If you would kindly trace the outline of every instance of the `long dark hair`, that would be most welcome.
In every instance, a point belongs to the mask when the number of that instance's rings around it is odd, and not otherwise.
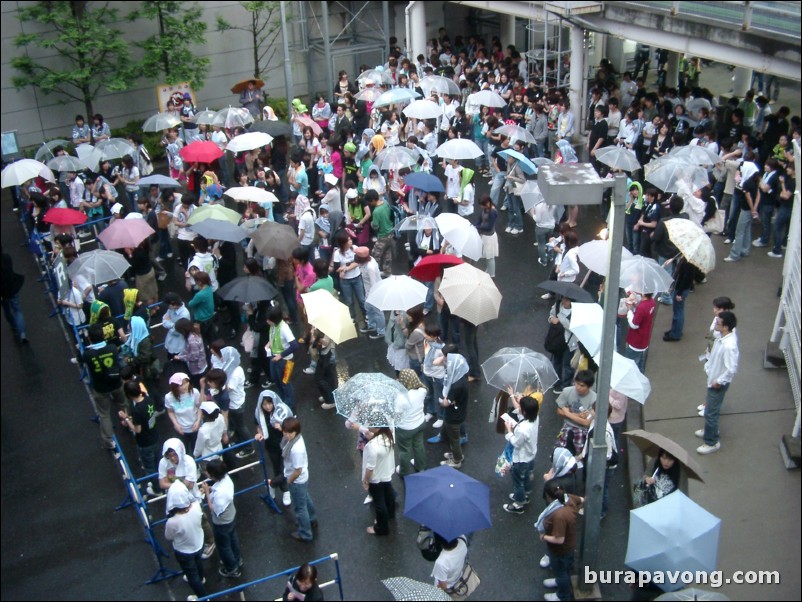
[[[661,448],[655,460],[652,468],[653,472],[656,472],[660,474],[664,474],[669,477],[676,487],[679,487],[680,469],[680,463],[675,456]],[[663,469],[660,459],[661,460],[662,455],[674,460],[673,466],[669,470]]]
[[[392,430],[388,427],[379,427],[376,433],[376,437],[384,436],[388,439],[390,443],[388,447],[392,448],[394,444],[394,439]]]

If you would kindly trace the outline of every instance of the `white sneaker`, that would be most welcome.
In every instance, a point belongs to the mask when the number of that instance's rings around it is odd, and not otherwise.
[[[368,505],[373,502],[373,499],[371,495],[369,493],[364,500],[363,503],[363,505]]]
[[[287,491],[283,493],[282,498],[282,502],[284,506],[288,506],[290,505],[292,501],[291,499],[291,495],[289,491]]]
[[[550,564],[550,559],[547,553],[540,559],[539,563],[540,567],[546,569],[544,568],[549,568]]]
[[[698,416],[703,417],[705,416],[705,411],[703,407],[702,409],[698,410]]]
[[[724,244],[732,244],[733,240],[728,238],[727,237],[724,241]]]
[[[427,413],[426,413],[424,417],[424,421],[428,423],[434,416],[433,414]]]
[[[442,427],[443,425],[443,421],[442,419],[438,419],[432,424],[433,428],[438,429]]]
[[[728,255],[728,256],[723,259],[724,262],[736,262],[740,259],[738,258],[733,258],[733,257]]]
[[[555,593],[548,593],[544,594],[544,600],[548,602],[559,602],[560,600],[557,594]]]
[[[509,225],[505,230],[506,233],[512,233],[512,229],[513,230]]]
[[[547,300],[551,298],[553,294],[549,293],[544,293],[546,294],[541,295],[541,299]]]
[[[719,451],[720,447],[720,442],[718,442],[713,445],[704,444],[696,448],[697,453],[704,455],[710,454]]]
[[[752,242],[752,246],[758,248],[767,246],[767,243],[762,242],[760,239],[757,239]]]
[[[694,432],[694,435],[699,438],[704,438],[704,429],[699,429]]]
[[[783,258],[783,255],[781,254],[775,253],[772,251],[771,251],[767,253],[767,257],[768,256],[772,258]]]
[[[311,366],[308,367],[304,369],[303,368],[303,373],[309,375],[311,375],[315,373],[315,368]]]
[[[548,578],[543,581],[543,584],[545,588],[552,589],[556,589],[557,587],[557,582],[555,578]]]
[[[697,406],[697,410],[699,410],[703,411],[705,409],[706,405],[704,404],[700,404]]]

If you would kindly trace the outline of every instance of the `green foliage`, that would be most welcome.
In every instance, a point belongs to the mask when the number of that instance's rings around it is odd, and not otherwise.
[[[289,122],[289,112],[287,106],[287,102],[286,98],[280,98],[270,97],[266,104],[272,107],[277,117],[280,121]]]
[[[28,86],[39,88],[46,95],[56,94],[62,103],[77,101],[83,103],[87,116],[94,113],[92,103],[100,90],[121,91],[129,88],[133,80],[127,45],[123,40],[121,32],[110,25],[118,20],[118,11],[105,5],[91,9],[88,2],[39,2],[18,9],[18,18],[24,30],[24,23],[34,23],[47,26],[48,31],[36,34],[21,33],[13,41],[13,45],[26,53],[11,58],[11,63],[17,74],[12,77],[12,83],[18,90]],[[45,49],[58,57],[55,61],[40,62],[31,58],[25,50],[30,46]]]
[[[144,50],[144,58],[138,66],[140,75],[170,84],[189,81],[195,90],[202,88],[210,63],[210,59],[196,55],[191,46],[204,44],[207,25],[201,18],[201,10],[196,4],[185,9],[186,3],[171,1],[146,1],[128,17],[133,21],[139,19],[154,21],[159,32],[136,44]]]
[[[250,24],[246,26],[233,25],[220,15],[217,16],[217,31],[224,32],[233,30],[245,32],[250,36],[253,55],[253,76],[259,78],[264,78],[269,72],[278,67],[273,61],[280,47],[279,40],[281,33],[281,23],[279,17],[280,9],[278,1],[255,1],[251,2],[239,2],[240,6],[250,13]]]
[[[121,127],[112,129],[112,137],[117,137],[125,139],[129,134],[136,134],[141,138],[154,162],[160,161],[165,158],[165,149],[161,144],[162,132],[142,132],[142,126],[143,120],[134,120],[128,122]]]

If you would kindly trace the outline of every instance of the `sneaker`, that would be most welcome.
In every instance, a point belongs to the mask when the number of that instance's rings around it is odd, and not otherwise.
[[[543,267],[547,267],[548,265],[548,263],[543,261],[540,259],[538,259],[538,264],[542,266]]]
[[[705,409],[706,405],[704,404],[699,404],[696,409],[699,410],[703,411]]]
[[[512,233],[512,229],[513,230],[509,225],[505,230],[506,233]]]
[[[518,235],[523,233],[525,231],[521,228],[514,228],[511,230],[511,234]]]
[[[302,542],[309,543],[313,541],[313,539],[311,538],[303,538],[300,534],[299,532],[295,531],[290,534],[290,536],[294,539]]]
[[[524,507],[517,504],[513,502],[511,503],[503,504],[503,508],[506,512],[516,514],[524,514]]]
[[[560,394],[563,392],[563,388],[561,386],[557,386],[552,389],[554,393],[559,395]]]
[[[308,367],[303,369],[303,373],[309,375],[311,375],[315,373],[316,368],[310,366]]]
[[[162,281],[166,280],[167,276],[167,274],[166,273],[162,273],[158,275],[157,278],[158,281]]]
[[[273,381],[267,380],[261,384],[261,386],[263,389],[267,389],[274,385]]]
[[[694,432],[694,435],[699,438],[704,438],[704,429],[699,429]]]
[[[169,259],[173,258],[174,254],[172,252],[168,252],[166,256]]]
[[[508,209],[509,208],[505,205],[501,205],[503,206],[499,209],[502,211],[507,211]]]
[[[371,329],[365,324],[359,326],[359,332],[362,333],[368,333]]]
[[[443,425],[443,420],[441,419],[437,419],[432,425],[433,428],[438,429],[442,427]]]
[[[758,248],[763,247],[767,247],[768,243],[763,242],[759,239],[757,239],[752,242],[752,246]]]
[[[440,464],[444,466],[448,466],[453,468],[458,469],[462,467],[462,462],[456,462],[452,457],[452,459],[441,461]]]
[[[424,421],[428,423],[434,416],[433,414],[427,413],[426,413],[424,417]]]
[[[552,589],[556,589],[557,587],[557,582],[555,578],[548,578],[543,581],[543,585],[545,588]]]
[[[525,502],[524,500],[523,505],[528,505],[530,502],[531,501],[529,496],[527,494],[525,497]],[[510,493],[509,495],[509,499],[514,502],[515,502],[515,498],[513,493]]]
[[[244,448],[244,449],[236,453],[235,456],[238,459],[245,459],[250,457],[255,454],[255,450],[252,448]]]
[[[537,247],[539,246],[537,241],[533,243],[533,246]]]
[[[288,506],[292,503],[291,495],[289,491],[284,491],[282,497],[282,502],[284,506]]]
[[[547,553],[540,559],[539,563],[540,567],[546,569],[544,568],[549,568],[550,564],[550,558]]]
[[[720,442],[718,442],[713,445],[704,444],[696,448],[697,453],[704,455],[710,454],[719,451],[720,447]]]
[[[146,494],[150,497],[157,497],[159,494],[156,493],[153,488],[153,484],[152,483],[148,482],[146,488]]]
[[[697,414],[699,415],[697,416],[704,417],[705,415],[705,411],[703,407],[702,409],[698,410]]]
[[[551,293],[546,293],[542,295],[541,294],[541,299],[546,300],[548,300],[552,298],[553,294]]]
[[[185,573],[184,575],[183,573],[182,578],[184,582],[188,582],[188,579]],[[202,582],[205,586],[206,582],[206,578],[204,577],[202,581]],[[197,599],[197,597],[194,598]]]
[[[365,498],[363,502],[363,505],[368,505],[372,503],[373,501],[373,499],[371,495],[369,493]]]
[[[735,258],[729,255],[722,260],[725,262],[736,262],[741,258]]]
[[[460,438],[460,445],[463,446],[467,444],[468,442],[468,437],[469,436],[465,435]]]
[[[375,333],[369,334],[369,338],[374,340],[383,339],[385,338],[385,333],[377,333],[379,332]]]
[[[236,578],[241,577],[241,570],[238,568],[232,569],[234,570],[229,571],[222,567],[221,566],[218,570],[219,575],[225,578]]]
[[[214,552],[216,548],[216,544],[213,542],[203,547],[203,551],[201,556],[203,560],[210,558]]]
[[[767,253],[768,256],[772,258],[783,258],[783,255],[779,253],[775,253],[774,251],[771,251]]]
[[[336,404],[332,403],[322,403],[321,405],[321,409],[326,410],[330,410],[336,408]]]
[[[560,599],[556,593],[545,593],[543,597],[543,599],[547,602],[560,602]]]
[[[427,439],[427,442],[431,444],[435,444],[440,443],[442,439],[440,435],[439,434]]]
[[[729,238],[727,238],[724,240],[724,244],[732,244],[733,240]]]

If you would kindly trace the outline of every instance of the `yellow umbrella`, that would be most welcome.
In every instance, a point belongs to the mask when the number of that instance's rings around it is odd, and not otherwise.
[[[207,205],[194,210],[188,221],[191,226],[207,219],[215,219],[228,221],[237,226],[241,219],[241,215],[238,213],[221,205]]]
[[[313,326],[330,338],[337,344],[357,337],[356,329],[350,315],[348,307],[335,298],[332,294],[325,290],[317,290],[310,293],[300,294],[306,310],[308,323]]]

